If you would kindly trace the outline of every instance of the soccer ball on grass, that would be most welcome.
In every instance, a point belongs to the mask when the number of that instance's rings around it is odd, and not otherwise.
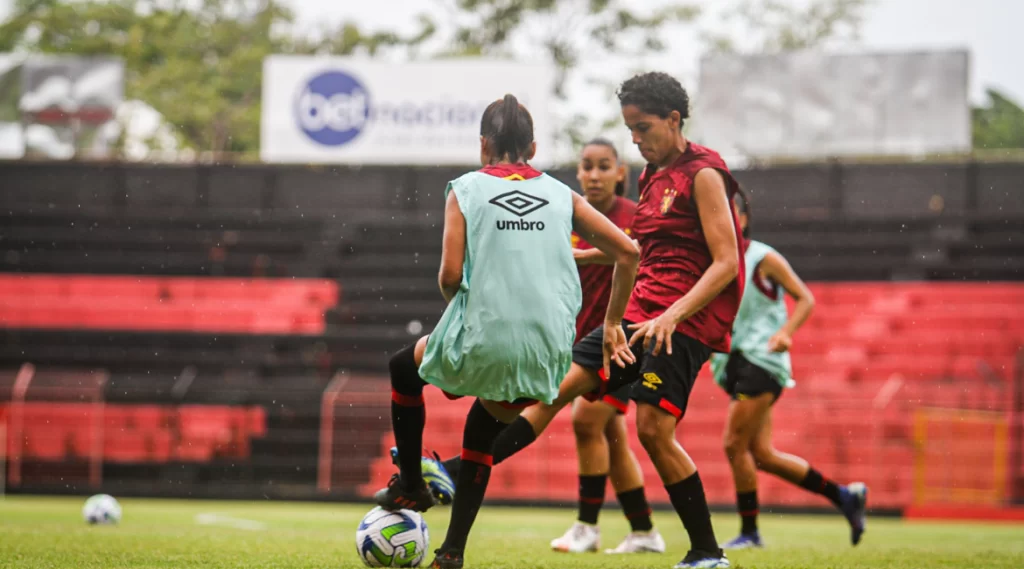
[[[356,533],[356,550],[365,565],[369,567],[416,567],[420,565],[427,551],[429,544],[429,535],[427,525],[420,514],[410,510],[388,511],[376,506],[361,521]]]
[[[116,524],[120,522],[122,515],[122,509],[119,503],[112,496],[104,494],[91,496],[85,503],[83,507],[82,514],[85,521],[91,525],[102,524]]]

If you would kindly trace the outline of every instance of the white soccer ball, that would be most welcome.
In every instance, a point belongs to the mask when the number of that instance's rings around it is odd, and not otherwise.
[[[122,515],[122,509],[119,503],[112,496],[104,494],[92,496],[86,501],[82,511],[83,517],[88,524],[116,524],[120,522]]]
[[[369,567],[416,567],[420,565],[427,551],[429,544],[429,535],[427,525],[420,514],[411,510],[389,511],[376,507],[364,516],[356,532],[356,550],[365,565]]]

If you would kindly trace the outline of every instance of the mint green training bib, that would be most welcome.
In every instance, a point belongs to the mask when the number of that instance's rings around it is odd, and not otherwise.
[[[419,372],[423,379],[448,393],[511,402],[524,397],[552,403],[571,363],[576,318],[581,306],[581,287],[571,247],[573,192],[569,187],[545,174],[528,180],[509,180],[473,171],[449,183],[446,193],[454,191],[466,221],[467,243],[462,284],[430,336]]]
[[[744,293],[733,325],[731,353],[740,353],[751,363],[765,370],[784,387],[791,387],[796,384],[792,379],[791,359],[789,352],[777,353],[768,350],[768,341],[788,320],[788,311],[785,303],[784,292],[779,286],[775,298],[766,295],[754,282],[759,265],[766,255],[776,251],[771,247],[758,241],[751,240],[745,253],[746,272]],[[729,356],[725,354],[714,354],[711,359],[711,368],[717,384],[724,385],[725,371]]]

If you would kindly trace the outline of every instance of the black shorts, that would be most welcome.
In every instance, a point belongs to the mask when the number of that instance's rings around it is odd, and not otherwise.
[[[630,399],[631,385],[625,385],[614,391],[605,394],[600,400],[616,409],[617,414],[622,415],[626,415],[628,408],[628,404]]]
[[[735,352],[730,354],[725,371],[725,379],[723,387],[733,400],[741,400],[756,397],[765,393],[771,393],[773,402],[779,398],[783,390],[783,386],[766,370],[748,361],[741,353]]]
[[[678,332],[674,332],[671,337],[673,355],[668,355],[664,346],[658,357],[645,352],[640,341],[632,347],[636,362],[623,369],[612,363],[610,378],[602,377],[602,385],[598,390],[586,396],[590,400],[599,400],[609,393],[615,393],[624,388],[629,388],[629,399],[656,406],[673,415],[678,421],[684,416],[691,391],[701,368],[711,355],[711,349],[702,343]],[[573,362],[587,369],[601,370],[603,363],[603,326],[594,330],[580,341],[573,349]],[[628,328],[630,322],[623,321],[623,325],[628,338],[631,332]]]

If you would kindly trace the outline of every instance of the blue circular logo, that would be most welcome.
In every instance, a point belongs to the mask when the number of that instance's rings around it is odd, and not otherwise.
[[[346,144],[358,136],[367,123],[370,115],[370,101],[367,89],[354,77],[341,71],[328,71],[313,77],[298,95],[295,102],[296,119],[301,130],[315,142],[328,146],[338,146]]]

